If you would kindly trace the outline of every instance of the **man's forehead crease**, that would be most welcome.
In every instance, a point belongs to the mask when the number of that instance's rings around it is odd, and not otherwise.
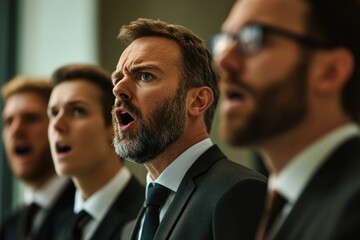
[[[123,71],[121,72],[128,71],[138,65],[142,63],[145,60],[140,56],[131,56],[127,55],[127,56],[120,60],[119,64],[118,65],[118,70]]]

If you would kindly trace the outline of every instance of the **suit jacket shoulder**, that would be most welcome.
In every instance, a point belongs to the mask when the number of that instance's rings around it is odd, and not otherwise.
[[[200,156],[186,174],[181,183],[173,201],[163,219],[155,236],[155,239],[220,239],[224,240],[229,239],[254,239],[257,228],[262,214],[266,192],[266,178],[258,173],[232,161],[228,160],[218,147],[215,145]]]
[[[323,239],[332,240],[356,239],[360,238],[360,138],[354,137],[343,144],[334,151],[312,178],[296,203],[291,212],[279,231],[275,239],[286,239],[290,240],[295,239]]]
[[[56,200],[49,210],[44,219],[42,224],[38,230],[35,234],[33,239],[38,240],[46,240],[53,239],[56,234],[56,228],[55,223],[61,212],[66,211],[73,208],[73,204],[74,198],[75,188],[72,182],[69,181]],[[10,240],[17,239],[20,228],[21,209],[9,216],[3,223],[0,232],[0,240]]]

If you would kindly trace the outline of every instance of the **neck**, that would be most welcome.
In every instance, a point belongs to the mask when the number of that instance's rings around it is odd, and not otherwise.
[[[199,142],[207,138],[208,138],[208,133],[205,131],[189,136],[183,135],[175,142],[169,146],[164,152],[160,154],[150,161],[149,161],[144,164],[150,175],[153,180],[156,180],[160,175],[175,159],[189,148]]]
[[[35,192],[44,187],[48,181],[52,178],[56,176],[56,173],[54,169],[52,169],[45,174],[38,178],[34,180],[29,181],[25,181],[25,184],[34,192]]]
[[[337,121],[328,122],[324,121],[311,121],[311,124],[305,123],[298,126],[292,130],[285,133],[260,144],[260,149],[264,157],[265,163],[267,167],[271,173],[276,175],[280,173],[284,167],[288,165],[292,160],[295,156],[308,147],[313,144],[322,137],[333,130],[351,121],[347,118],[342,118]]]
[[[114,152],[108,159],[104,160],[101,166],[97,166],[93,169],[82,175],[73,177],[73,180],[76,186],[76,188],[80,190],[85,201],[88,198],[108,183],[118,172],[122,167],[122,162],[119,160]]]

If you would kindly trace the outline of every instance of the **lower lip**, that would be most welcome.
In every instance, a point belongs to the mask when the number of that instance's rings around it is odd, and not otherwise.
[[[16,158],[15,156],[17,162],[21,164],[26,164],[30,162],[31,162],[30,155],[31,154],[26,155],[22,155],[16,154]]]
[[[58,153],[56,154],[57,158],[57,159],[62,160],[66,158],[70,155],[71,151],[69,151],[65,153]]]
[[[119,130],[122,131],[127,131],[134,125],[136,120],[135,120],[130,123],[126,125],[123,125],[119,124],[118,127],[119,125]]]

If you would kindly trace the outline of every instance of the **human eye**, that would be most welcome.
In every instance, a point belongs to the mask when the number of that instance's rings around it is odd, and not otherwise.
[[[152,74],[146,72],[142,72],[140,73],[139,74],[140,80],[145,81],[149,81],[153,79],[153,78]]]
[[[239,47],[241,51],[245,54],[253,54],[257,52],[261,49],[263,42],[263,32],[261,27],[257,25],[249,25],[244,28],[239,32],[237,38],[238,36]]]
[[[33,123],[38,122],[41,117],[40,116],[40,115],[33,113],[28,113],[30,114],[26,114],[24,118],[27,123]]]
[[[57,116],[58,112],[58,110],[54,108],[49,108],[51,109],[47,109],[49,110],[47,111],[49,119],[51,119]]]
[[[86,110],[82,107],[76,106],[74,108],[73,106],[72,112],[75,117],[80,117],[85,115],[86,114]]]
[[[7,127],[11,126],[12,122],[13,122],[13,118],[11,117],[7,117],[3,119],[3,123],[4,127]]]

